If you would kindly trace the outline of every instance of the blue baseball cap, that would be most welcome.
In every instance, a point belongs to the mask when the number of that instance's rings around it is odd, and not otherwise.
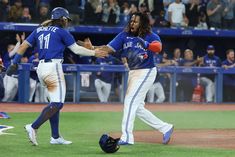
[[[212,45],[208,45],[207,48],[207,50],[215,50],[214,46]]]

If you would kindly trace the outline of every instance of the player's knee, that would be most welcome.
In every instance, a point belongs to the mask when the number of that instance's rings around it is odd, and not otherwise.
[[[63,107],[63,103],[59,102],[52,102],[51,105],[59,109],[62,109]]]

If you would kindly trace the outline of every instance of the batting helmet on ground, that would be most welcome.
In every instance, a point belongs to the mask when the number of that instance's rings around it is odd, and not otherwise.
[[[119,150],[120,146],[118,144],[119,138],[115,139],[106,134],[104,134],[100,137],[99,144],[100,146],[103,151],[107,153],[114,153]]]
[[[57,7],[53,9],[51,13],[51,19],[60,19],[61,17],[65,17],[70,20],[72,19],[69,17],[69,13],[67,9],[61,7]]]

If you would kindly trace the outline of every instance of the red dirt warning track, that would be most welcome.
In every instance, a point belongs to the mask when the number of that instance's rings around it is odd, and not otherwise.
[[[213,148],[230,149],[235,149],[235,129],[225,129],[201,130],[197,129],[193,130],[183,130],[175,129],[170,145],[180,146],[187,147]],[[235,105],[229,104],[215,104],[217,105],[211,104],[173,104],[149,104],[145,106],[152,111],[171,111],[169,112],[180,111],[230,111],[235,110]],[[121,112],[123,107],[121,104],[65,104],[61,112]],[[0,103],[0,112],[40,112],[46,104],[26,104],[4,103]],[[162,142],[162,135],[157,131],[135,131],[134,136],[135,134],[135,142],[155,143],[159,143],[158,144]],[[120,136],[120,133],[112,133],[113,136]]]

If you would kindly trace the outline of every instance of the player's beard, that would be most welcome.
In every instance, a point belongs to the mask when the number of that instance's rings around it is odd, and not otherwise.
[[[134,36],[138,36],[139,34],[139,27],[135,32],[131,31],[131,34]]]
[[[213,57],[214,55],[214,53],[208,53],[208,57]]]

